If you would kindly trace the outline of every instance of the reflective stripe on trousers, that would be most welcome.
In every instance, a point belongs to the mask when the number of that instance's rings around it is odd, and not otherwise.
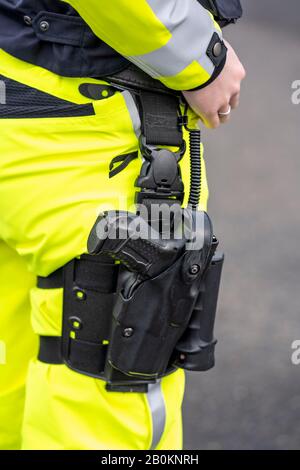
[[[151,450],[155,450],[161,439],[165,428],[166,420],[166,411],[164,399],[161,387],[161,380],[155,384],[150,384],[147,396],[148,403],[151,411],[152,421],[152,437]]]

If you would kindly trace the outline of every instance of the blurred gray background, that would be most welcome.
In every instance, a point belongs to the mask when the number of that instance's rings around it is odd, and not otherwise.
[[[210,213],[213,218],[216,232],[226,253],[226,261],[219,305],[216,334],[219,340],[217,348],[217,365],[212,371],[205,373],[188,373],[187,378],[187,389],[184,407],[185,449],[300,449],[300,367],[291,364],[291,343],[300,337],[300,252],[299,248],[300,234],[300,107],[291,103],[292,81],[300,79],[300,0],[244,0],[245,17],[239,24],[228,28],[225,35],[239,53],[248,73],[243,89],[240,111],[234,113],[231,123],[219,130],[203,132],[210,189]]]

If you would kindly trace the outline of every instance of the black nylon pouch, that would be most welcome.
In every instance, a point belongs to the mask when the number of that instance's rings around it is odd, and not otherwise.
[[[117,283],[118,268],[110,258],[104,256],[96,257],[84,255],[79,259],[74,259],[64,267],[64,300],[62,334],[62,356],[65,363],[72,369],[78,372],[98,378],[103,378],[103,374],[111,325],[111,315]]]

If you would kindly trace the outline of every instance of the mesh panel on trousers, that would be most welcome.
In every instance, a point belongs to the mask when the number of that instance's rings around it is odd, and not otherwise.
[[[87,116],[95,114],[94,109],[92,104],[79,105],[56,97],[23,84],[16,81],[0,75],[0,80],[4,85],[2,88],[5,104],[0,104],[0,118],[33,118]]]

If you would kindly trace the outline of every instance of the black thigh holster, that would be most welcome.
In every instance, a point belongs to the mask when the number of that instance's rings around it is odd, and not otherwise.
[[[160,246],[150,242],[129,240],[127,245],[99,248],[95,226],[92,231],[89,243],[97,248],[89,249],[89,254],[77,258],[46,278],[38,278],[38,287],[47,289],[64,287],[62,337],[40,337],[39,361],[55,364],[64,363],[74,371],[106,381],[108,391],[121,391],[146,392],[149,385],[179,367],[191,370],[206,370],[214,366],[214,350],[216,342],[213,333],[223,258],[216,253],[217,244],[208,215],[196,209],[201,190],[201,156],[199,131],[191,131],[191,173],[195,172],[199,177],[199,181],[192,176],[189,209],[195,218],[203,216],[207,230],[201,248],[188,250],[179,244],[175,255],[171,244],[161,242]],[[106,79],[110,84],[111,94],[116,90],[129,90],[138,106],[142,125],[139,151],[143,157],[143,165],[135,183],[136,189],[137,214],[130,214],[131,219],[142,216],[142,207],[151,210],[154,205],[165,205],[174,208],[174,214],[181,210],[184,192],[179,163],[185,152],[182,128],[187,125],[187,116],[181,114],[182,104],[179,96],[131,65],[127,70]],[[130,155],[118,156],[114,160],[121,164],[116,170],[112,165],[110,177],[125,169],[132,159],[138,157],[136,152]],[[91,87],[87,85],[83,90],[85,95],[95,99],[95,86]],[[157,229],[160,235],[166,228],[165,219],[159,216]],[[146,221],[153,228],[152,221]],[[172,151],[165,146],[177,149]]]
[[[159,275],[141,282],[137,288],[130,292],[124,286],[135,284],[135,274],[113,261],[106,255],[85,255],[70,262],[63,268],[47,278],[39,278],[38,286],[42,288],[51,288],[64,287],[62,337],[41,337],[39,360],[49,363],[58,364],[64,363],[74,371],[107,381],[107,390],[119,391],[146,392],[149,384],[179,368],[197,371],[207,370],[214,366],[214,349],[216,343],[213,332],[223,260],[223,256],[215,252],[212,240],[207,239],[205,248],[197,254],[187,250],[168,268]],[[195,266],[203,266],[201,274],[194,270]]]

